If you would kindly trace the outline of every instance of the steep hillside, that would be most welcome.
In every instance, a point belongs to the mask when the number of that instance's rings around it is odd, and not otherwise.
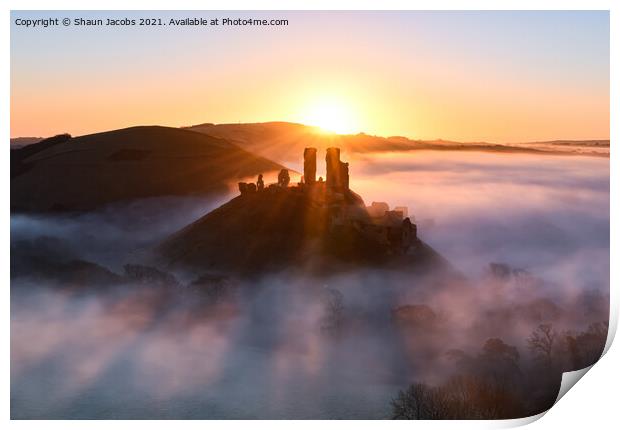
[[[203,195],[225,190],[228,184],[242,178],[281,169],[281,165],[250,153],[224,140],[191,131],[159,126],[142,126],[100,133],[62,140],[46,140],[11,152],[11,207],[13,211],[78,211],[95,209],[111,203],[149,197],[168,196]]]
[[[219,272],[250,275],[285,269],[317,273],[344,270],[348,268],[392,267],[400,269],[421,270],[440,268],[446,269],[450,266],[443,258],[420,240],[416,241],[406,254],[396,252],[386,243],[347,224],[335,226],[330,223],[330,210],[325,204],[325,183],[315,185],[311,190],[298,187],[278,188],[240,195],[176,233],[163,242],[155,251],[157,263],[169,268],[179,268],[188,269],[197,273]],[[368,216],[362,198],[353,192],[346,191],[344,198],[349,211],[356,211],[361,220]]]

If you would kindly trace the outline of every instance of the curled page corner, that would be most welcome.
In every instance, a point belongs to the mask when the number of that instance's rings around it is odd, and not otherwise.
[[[598,361],[598,359],[595,363],[582,369],[563,373],[559,392],[554,404],[554,405],[580,380]],[[617,315],[612,312],[609,322],[606,344],[599,360],[607,353],[615,337],[617,326]]]
[[[578,370],[567,372],[563,372],[559,391],[553,406],[558,403],[561,398],[593,367],[597,362],[587,367]],[[512,420],[503,421],[501,425],[496,428],[504,428],[525,426],[534,422],[543,417],[551,408],[536,415]],[[615,335],[617,324],[611,324],[610,320],[610,324],[605,348],[599,360],[607,353]]]
[[[610,295],[610,309],[616,309],[616,312],[610,312],[607,337],[606,342],[601,358],[607,353],[612,344],[616,334],[618,323],[618,300],[615,294]]]
[[[509,420],[504,420],[494,421],[499,424],[494,428],[512,428],[525,426],[530,424],[538,420],[544,416],[548,411],[548,410],[538,414],[522,418],[513,419]]]
[[[564,372],[562,376],[561,385],[557,396],[553,406],[591,369],[595,365],[592,365],[585,368],[569,372]],[[527,417],[511,420],[501,421],[502,425],[496,428],[511,428],[524,426],[532,423],[543,417],[551,408],[538,414]]]
[[[561,385],[556,399],[554,405],[582,378],[595,364],[578,370],[568,372],[564,372],[562,376]]]

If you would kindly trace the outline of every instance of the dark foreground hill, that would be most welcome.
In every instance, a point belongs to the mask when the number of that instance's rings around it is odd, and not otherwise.
[[[381,267],[417,270],[436,268],[448,268],[449,264],[431,248],[417,238],[407,252],[398,252],[388,243],[370,234],[365,234],[358,228],[367,216],[363,200],[356,194],[347,190],[343,202],[348,208],[349,214],[357,210],[356,223],[333,225],[329,207],[324,204],[325,194],[325,184],[317,184],[310,191],[301,187],[270,188],[263,191],[240,195],[168,238],[156,249],[157,263],[172,269],[181,268],[200,273],[209,272],[230,273],[250,275],[285,269],[321,273],[357,268]]]
[[[252,154],[222,139],[182,129],[154,126],[142,126],[71,138],[67,135],[62,135],[11,151],[11,211],[73,211],[92,210],[111,203],[143,198],[166,196],[202,195],[224,191],[230,183],[242,178],[281,169],[279,164]]]

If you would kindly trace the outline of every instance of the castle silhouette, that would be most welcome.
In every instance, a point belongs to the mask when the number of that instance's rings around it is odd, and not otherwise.
[[[326,149],[326,178],[316,179],[317,165],[317,148],[310,147],[304,149],[304,166],[302,180],[295,186],[289,186],[290,177],[287,169],[282,169],[278,175],[278,181],[265,187],[262,174],[255,183],[239,182],[239,190],[242,196],[257,193],[279,193],[283,192],[302,193],[316,206],[327,209],[328,233],[334,233],[343,229],[353,229],[373,242],[386,246],[395,254],[407,253],[409,249],[417,243],[417,225],[410,220],[407,206],[398,206],[391,210],[386,202],[372,202],[370,206],[365,206],[363,199],[350,189],[349,164],[340,160],[340,148],[332,147]]]

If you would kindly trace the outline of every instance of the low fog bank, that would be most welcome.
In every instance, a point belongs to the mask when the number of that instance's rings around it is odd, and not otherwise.
[[[502,262],[543,275],[547,279],[565,283],[593,284],[606,289],[609,281],[609,160],[584,157],[548,157],[513,154],[509,155],[419,152],[415,154],[393,153],[351,160],[351,173],[357,192],[364,196],[366,202],[387,201],[391,206],[406,205],[418,224],[418,234],[461,270],[470,275],[479,274],[491,262]]]
[[[13,275],[28,272],[33,260],[69,261],[77,259],[95,262],[114,270],[119,270],[126,263],[140,258],[140,253],[212,210],[229,200],[233,194],[231,186],[231,192],[214,198],[194,197],[172,197],[152,198],[108,206],[101,211],[70,214],[43,215],[11,214],[11,263]]]
[[[386,201],[392,206],[407,205],[417,222],[419,235],[467,276],[460,278],[439,273],[424,277],[388,271],[366,270],[318,278],[293,270],[248,281],[208,274],[166,273],[155,268],[127,264],[139,260],[141,251],[227,200],[173,199],[153,200],[85,215],[43,218],[15,214],[11,218],[11,418],[413,418],[408,401],[423,395],[438,400],[443,386],[458,388],[452,377],[459,374],[478,377],[491,368],[505,373],[511,393],[531,392],[532,404],[494,413],[502,417],[534,412],[548,405],[558,390],[560,371],[586,366],[597,357],[609,310],[609,160],[590,158],[421,152],[350,159],[352,188],[369,202]],[[546,353],[535,345],[542,326],[555,339]]]
[[[549,324],[564,337],[584,331],[607,314],[608,296],[588,293],[577,295],[560,307],[538,290],[538,281],[498,271],[477,280],[475,288],[468,280],[444,280],[440,275],[427,278],[404,277],[399,273],[369,271],[326,278],[300,278],[298,273],[280,273],[250,284],[228,278],[206,277],[184,285],[167,276],[126,277],[120,284],[101,289],[79,286],[60,288],[18,281],[13,284],[11,326],[12,418],[300,418],[357,418],[378,419],[391,417],[390,400],[414,381],[442,385],[465,362],[476,371],[487,369],[473,359],[488,339],[499,339],[520,351],[521,380],[529,380],[527,370],[537,358],[526,341],[540,324]],[[543,388],[557,394],[559,378]],[[555,347],[563,348],[559,338]]]

